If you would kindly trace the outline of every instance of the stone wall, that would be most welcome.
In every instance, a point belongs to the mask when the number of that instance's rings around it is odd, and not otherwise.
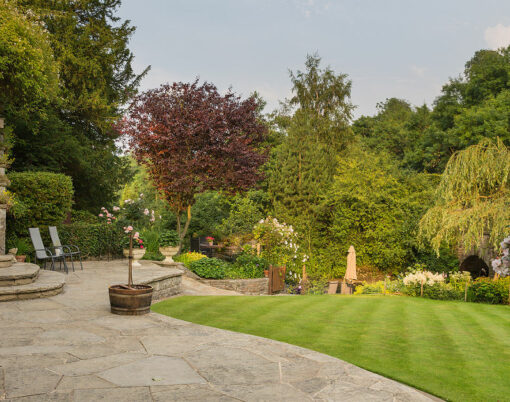
[[[182,273],[173,274],[166,276],[163,278],[157,278],[153,280],[140,282],[149,285],[153,287],[153,301],[155,301],[170,297],[181,293]]]
[[[243,294],[252,295],[267,295],[269,288],[269,278],[257,278],[255,279],[223,279],[219,280],[205,279],[201,279],[201,282],[208,284],[208,285],[223,289],[235,291]]]

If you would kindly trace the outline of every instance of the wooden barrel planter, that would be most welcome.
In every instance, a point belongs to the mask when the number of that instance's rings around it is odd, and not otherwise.
[[[124,285],[113,285],[109,287],[109,294],[112,313],[122,315],[141,315],[149,313],[152,300],[153,287],[146,285],[131,285],[131,287]]]

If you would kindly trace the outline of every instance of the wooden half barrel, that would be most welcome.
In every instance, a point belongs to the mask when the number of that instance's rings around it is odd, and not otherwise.
[[[125,285],[113,285],[109,287],[109,294],[112,313],[122,315],[141,315],[149,313],[152,300],[153,287],[146,285],[133,285],[129,288]]]

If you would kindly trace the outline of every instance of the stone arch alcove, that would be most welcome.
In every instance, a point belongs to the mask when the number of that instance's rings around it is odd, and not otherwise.
[[[481,258],[477,255],[470,255],[463,260],[460,266],[460,271],[470,271],[472,278],[483,277],[487,277],[490,273],[490,269],[486,262]]]

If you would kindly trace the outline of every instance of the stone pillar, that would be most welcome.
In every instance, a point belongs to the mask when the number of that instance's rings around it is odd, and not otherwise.
[[[5,255],[6,251],[5,247],[6,227],[6,209],[7,205],[1,201],[0,206],[0,255]],[[6,165],[0,165],[0,194],[4,193],[9,182],[7,177],[5,173],[5,169]],[[4,154],[5,150],[4,137],[4,119],[0,116],[0,159]]]

